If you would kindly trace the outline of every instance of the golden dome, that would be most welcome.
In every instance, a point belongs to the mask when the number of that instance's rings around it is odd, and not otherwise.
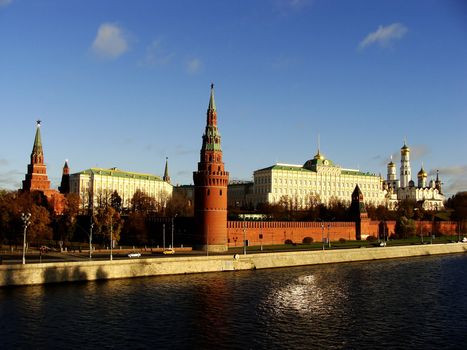
[[[427,174],[423,168],[423,166],[418,173],[418,177],[427,177]]]

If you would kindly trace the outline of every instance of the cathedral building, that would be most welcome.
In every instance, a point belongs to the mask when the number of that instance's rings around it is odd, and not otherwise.
[[[250,197],[254,205],[261,203],[277,203],[282,200],[286,200],[295,207],[299,209],[307,208],[311,202],[316,202],[328,204],[335,200],[350,204],[351,196],[357,184],[364,195],[366,204],[380,205],[384,203],[384,193],[382,189],[383,178],[373,173],[343,168],[335,164],[318,150],[317,154],[302,165],[282,164],[278,163],[269,167],[254,171],[253,192]]]
[[[398,202],[402,200],[407,200],[417,202],[421,204],[423,209],[428,210],[440,210],[444,209],[444,203],[445,197],[442,191],[442,184],[439,178],[439,174],[437,170],[436,180],[427,181],[428,176],[422,165],[420,170],[417,175],[417,185],[412,179],[410,159],[410,150],[405,141],[400,153],[401,155],[400,179],[397,179],[396,166],[391,159],[387,166],[387,178],[383,184],[383,189],[385,193],[385,198],[386,206],[391,209],[396,209]]]

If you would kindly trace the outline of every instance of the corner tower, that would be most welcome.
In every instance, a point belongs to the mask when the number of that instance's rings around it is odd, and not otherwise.
[[[229,173],[225,171],[222,158],[221,141],[221,137],[217,127],[217,114],[214,96],[214,85],[211,84],[210,98],[207,113],[207,121],[204,133],[202,139],[202,147],[200,153],[200,160],[198,163],[198,169],[193,175],[195,190],[195,205],[194,205],[196,228],[196,235],[197,243],[201,245],[209,251],[227,251],[227,189]]]
[[[47,175],[46,166],[44,163],[44,157],[41,138],[40,127],[42,123],[39,119],[36,124],[36,132],[33,147],[30,158],[30,163],[27,168],[27,173],[23,182],[22,191],[42,191],[46,196],[50,190],[50,181]]]

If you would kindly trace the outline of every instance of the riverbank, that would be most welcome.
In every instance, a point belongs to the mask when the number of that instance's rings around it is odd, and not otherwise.
[[[39,284],[126,278],[165,275],[247,270],[298,266],[363,261],[443,254],[467,253],[467,243],[452,243],[450,244],[441,244],[410,246],[363,248],[339,250],[287,252],[262,253],[258,254],[180,257],[146,258],[131,260],[60,262],[19,265],[0,265],[0,286],[29,285]]]

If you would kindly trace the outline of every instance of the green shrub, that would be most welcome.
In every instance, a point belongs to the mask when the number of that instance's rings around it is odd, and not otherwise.
[[[304,237],[302,242],[305,244],[310,244],[314,242],[312,241],[314,241],[312,237]]]
[[[293,244],[293,241],[290,239],[286,239],[285,242],[285,244]]]
[[[341,243],[346,243],[346,239],[344,238],[340,238],[339,241]]]
[[[376,237],[374,236],[368,236],[366,239],[367,241],[372,242],[376,241]]]

